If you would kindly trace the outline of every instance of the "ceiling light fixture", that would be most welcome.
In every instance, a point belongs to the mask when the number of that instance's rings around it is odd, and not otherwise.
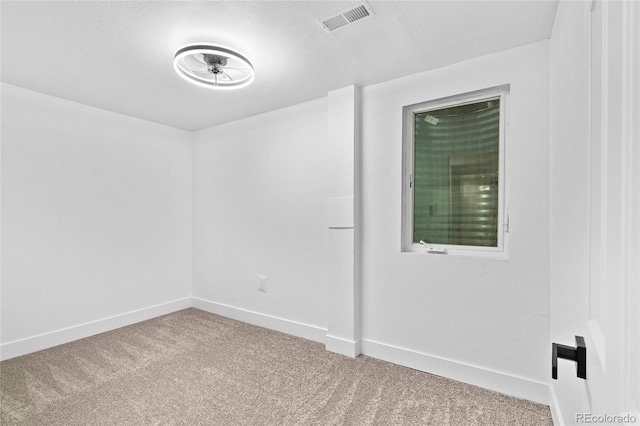
[[[201,43],[184,46],[174,54],[174,68],[180,76],[191,83],[212,89],[223,90],[235,89],[248,86],[254,80],[254,68],[250,61],[243,55],[238,52],[224,46]]]

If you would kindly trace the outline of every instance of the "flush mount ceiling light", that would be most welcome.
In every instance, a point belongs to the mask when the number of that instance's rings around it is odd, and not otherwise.
[[[243,55],[229,48],[211,44],[198,43],[182,47],[174,55],[174,68],[179,75],[191,83],[209,88],[221,90],[236,89],[249,85],[254,80],[254,69],[250,61]]]

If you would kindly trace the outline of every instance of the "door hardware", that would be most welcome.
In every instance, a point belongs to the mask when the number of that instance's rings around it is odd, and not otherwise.
[[[557,381],[557,362],[558,358],[571,360],[577,363],[576,369],[578,378],[586,379],[586,347],[584,339],[582,336],[575,336],[576,342],[576,346],[575,348],[565,345],[554,343],[552,343],[552,378]]]

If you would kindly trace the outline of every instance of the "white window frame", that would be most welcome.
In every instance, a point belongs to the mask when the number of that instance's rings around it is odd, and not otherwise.
[[[507,249],[508,245],[509,219],[507,208],[506,177],[506,145],[508,137],[509,123],[509,103],[510,85],[503,85],[495,87],[409,105],[403,107],[403,145],[402,186],[402,237],[401,248],[402,252],[415,253],[424,253],[438,255],[452,255],[475,256],[503,259],[508,259]],[[498,240],[497,247],[471,246],[441,244],[425,245],[413,242],[413,194],[414,156],[415,114],[484,100],[484,99],[500,97],[499,159],[498,188]]]

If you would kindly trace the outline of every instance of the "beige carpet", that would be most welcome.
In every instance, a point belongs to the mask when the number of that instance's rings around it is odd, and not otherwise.
[[[329,425],[552,425],[549,407],[363,356],[355,360],[325,351],[323,345],[193,309],[188,309],[127,327],[0,363],[1,426],[17,425]]]

